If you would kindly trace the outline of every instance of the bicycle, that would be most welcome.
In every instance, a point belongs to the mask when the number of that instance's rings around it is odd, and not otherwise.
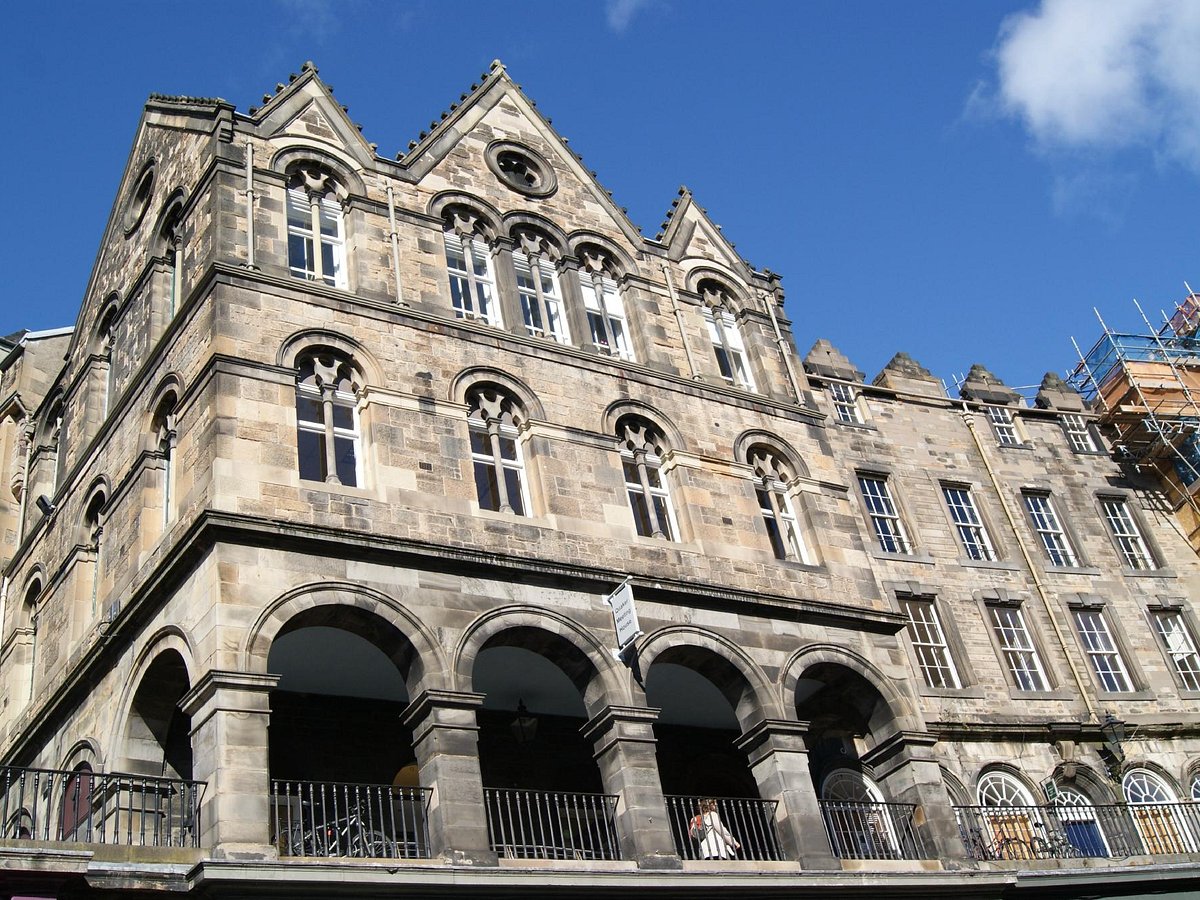
[[[347,810],[347,816],[305,829],[299,824],[293,826],[287,840],[288,855],[364,858],[397,858],[401,855],[399,845],[385,834],[368,826],[357,806]]]
[[[989,842],[984,836],[979,828],[972,828],[967,843],[968,850],[972,858],[982,861],[1035,859],[1029,843],[1019,837],[1002,835]]]
[[[1043,822],[1035,822],[1033,827],[1042,833],[1032,835],[1028,841],[1029,848],[1036,858],[1054,858],[1061,859],[1082,857],[1083,853],[1062,834],[1056,831],[1051,833]]]

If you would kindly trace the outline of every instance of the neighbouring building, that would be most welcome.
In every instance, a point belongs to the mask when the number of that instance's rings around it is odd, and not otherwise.
[[[73,330],[11,335],[0,348],[2,623],[0,645],[0,891],[34,897],[499,896],[1096,896],[1194,888],[1200,852],[1200,658],[1194,609],[1200,562],[1153,487],[1113,458],[1090,405],[1067,382],[1048,374],[1032,406],[982,366],[973,366],[957,397],[904,353],[870,381],[826,339],[798,354],[778,275],[744,261],[684,188],[655,238],[645,238],[497,62],[404,153],[389,161],[365,141],[310,63],[248,114],[219,99],[150,96]]]

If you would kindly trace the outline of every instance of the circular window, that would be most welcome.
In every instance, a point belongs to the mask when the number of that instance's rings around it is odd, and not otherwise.
[[[143,168],[137,179],[126,203],[124,218],[125,235],[128,236],[134,232],[140,224],[149,206],[153,193],[155,177],[155,164],[152,159]]]
[[[529,148],[509,141],[498,141],[487,147],[486,158],[489,167],[501,182],[511,189],[527,196],[540,198],[548,196],[556,190],[557,182],[552,168],[542,156]]]

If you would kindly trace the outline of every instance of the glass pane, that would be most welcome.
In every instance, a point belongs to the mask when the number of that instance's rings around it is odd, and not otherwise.
[[[470,441],[472,453],[491,457],[491,452],[489,438],[486,432],[480,429],[470,429]]]
[[[517,515],[525,515],[521,486],[521,482],[520,471],[516,469],[506,468],[504,472],[505,480],[509,503]]]
[[[348,486],[357,486],[356,442],[353,438],[335,437],[335,448],[337,475],[341,483]]]
[[[354,412],[353,408],[336,402],[332,407],[333,411],[333,424],[336,429],[354,430]]]
[[[601,315],[593,312],[588,312],[588,319],[591,337],[592,342],[598,347],[608,349],[608,342]]]
[[[774,554],[778,559],[787,559],[787,554],[786,549],[780,533],[777,521],[773,516],[769,517],[764,516],[764,519]]]
[[[473,309],[470,300],[469,286],[466,280],[460,276],[450,276],[450,285],[453,305],[456,310],[460,311]]]
[[[640,478],[635,464],[631,461],[627,460],[623,460],[623,465],[624,477],[627,484],[637,485],[640,491]]]
[[[319,481],[325,481],[326,473],[324,462],[323,433],[300,430],[297,435],[298,447],[298,465],[300,478],[304,480]]]
[[[479,241],[473,241],[471,249],[472,253],[473,269],[476,276],[484,277],[488,277],[488,256],[486,248]]]
[[[714,348],[715,353],[721,375],[725,380],[733,381],[733,372],[728,355],[724,349],[718,346]]]
[[[478,501],[481,508],[495,511],[499,509],[498,496],[498,487],[495,476],[495,470],[492,465],[477,461],[474,464],[474,472]]]
[[[312,241],[302,235],[288,234],[288,252],[289,266],[293,269],[302,272],[313,272],[312,257]]]
[[[756,492],[760,508],[765,515],[774,516],[774,511],[767,491],[759,488]]]
[[[631,352],[628,346],[625,334],[621,320],[610,317],[609,323],[613,333],[617,351],[621,356],[628,357],[632,356]]]
[[[659,522],[660,527],[667,538],[673,540],[675,539],[671,527],[666,498],[658,496],[653,498],[654,502],[654,506]]]
[[[322,404],[320,400],[298,392],[296,401],[297,419],[301,422],[308,422],[323,426]]]
[[[482,317],[489,320],[492,318],[491,309],[491,285],[484,283],[477,283],[478,314]]]
[[[465,257],[460,247],[447,243],[446,250],[447,264],[449,268],[464,271],[466,270],[466,264]]]
[[[335,257],[333,245],[326,243],[322,243],[322,269],[324,282],[331,285],[336,285],[338,270],[338,266]]]
[[[646,468],[647,480],[651,488],[654,489],[661,488],[662,484],[659,471],[657,466],[647,465]]]
[[[321,234],[326,236],[337,237],[340,235],[340,212],[335,204],[329,201],[323,201],[320,207],[319,219]]]
[[[301,191],[289,190],[287,198],[287,218],[289,226],[299,227],[311,230],[311,208],[306,196]]]
[[[536,298],[528,294],[522,293],[520,296],[524,322],[528,331],[532,333],[541,334],[543,329],[542,319],[536,302]]]
[[[500,447],[501,457],[503,460],[514,461],[517,459],[516,441],[512,438],[501,435],[499,443]]]
[[[628,495],[635,522],[637,533],[642,536],[653,536],[647,507],[644,496],[629,490]]]

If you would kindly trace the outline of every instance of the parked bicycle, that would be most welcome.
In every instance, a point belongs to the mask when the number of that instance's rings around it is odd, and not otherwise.
[[[401,854],[397,842],[378,830],[371,828],[363,818],[358,807],[353,805],[347,812],[346,816],[326,822],[314,823],[311,828],[305,828],[298,823],[292,827],[287,838],[287,855],[365,858],[399,858]]]

